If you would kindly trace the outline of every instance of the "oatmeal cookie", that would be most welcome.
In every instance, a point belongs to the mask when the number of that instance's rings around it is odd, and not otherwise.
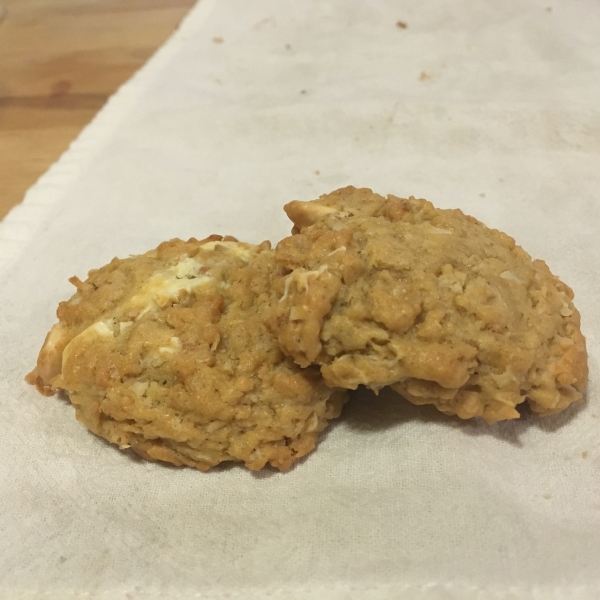
[[[91,431],[124,449],[130,447],[142,457],[205,470],[224,461],[242,461],[252,471],[269,464],[283,471],[314,448],[318,433],[325,428],[329,419],[339,416],[346,392],[326,387],[316,367],[301,369],[281,353],[264,323],[272,280],[282,272],[275,265],[269,243],[256,246],[213,235],[204,241],[174,239],[143,255],[114,261],[98,270],[91,271],[87,280],[70,279],[78,290],[72,298],[58,305],[58,323],[51,329],[40,352],[36,369],[27,378],[44,393],[65,390],[76,410],[76,417]]]
[[[275,298],[269,324],[284,352],[303,367],[316,363],[328,385],[354,389],[361,384],[376,390],[388,385],[415,404],[433,404],[442,412],[465,418],[479,416],[489,423],[520,417],[516,407],[526,399],[537,414],[553,414],[580,399],[587,380],[587,355],[578,312],[572,303],[573,291],[552,274],[543,261],[533,259],[508,236],[457,210],[439,210],[426,200],[381,197],[370,190],[347,187],[310,202],[293,201],[284,208],[294,224],[293,235],[281,241],[276,248],[276,263],[287,271],[274,285]]]

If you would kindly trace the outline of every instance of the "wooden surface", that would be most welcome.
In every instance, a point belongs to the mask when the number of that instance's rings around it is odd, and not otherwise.
[[[69,144],[105,103],[109,96],[137,70],[170,35],[194,3],[194,0],[4,0],[5,16],[0,25],[0,219],[16,204],[21,201],[25,192],[67,148]]]

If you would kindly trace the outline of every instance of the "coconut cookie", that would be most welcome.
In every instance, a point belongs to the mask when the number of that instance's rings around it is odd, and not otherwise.
[[[284,352],[302,366],[318,364],[328,385],[354,389],[361,384],[376,390],[388,385],[415,404],[433,404],[443,412],[465,418],[480,416],[489,423],[520,417],[516,407],[526,399],[537,414],[555,414],[581,398],[587,379],[587,355],[578,312],[572,304],[573,292],[550,272],[544,261],[533,260],[509,236],[489,228],[458,210],[439,210],[426,200],[381,197],[370,190],[348,187],[311,202],[293,201],[284,208],[295,225],[292,236],[281,241],[276,248],[276,262],[287,271],[274,285],[275,301],[269,324]]]
[[[75,277],[70,280],[78,290],[71,299],[58,305],[58,323],[51,329],[40,352],[36,369],[27,378],[46,394],[65,389],[76,410],[77,418],[91,431],[124,449],[130,447],[142,457],[205,470],[224,461],[241,461],[253,471],[269,463],[283,471],[314,448],[317,436],[331,419],[339,415],[346,393],[326,387],[316,368],[301,369],[282,354],[263,322],[272,281],[281,271],[275,265],[269,242],[256,246],[213,235],[205,240],[171,241],[146,254],[112,262],[99,270],[91,271],[85,283]]]

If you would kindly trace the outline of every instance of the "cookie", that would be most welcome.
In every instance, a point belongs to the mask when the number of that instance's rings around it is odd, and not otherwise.
[[[520,417],[516,407],[527,399],[533,411],[541,415],[559,412],[581,398],[587,379],[587,355],[578,312],[572,303],[573,291],[552,274],[543,261],[534,260],[509,237],[456,210],[439,210],[426,200],[381,197],[370,190],[347,187],[310,202],[293,201],[284,208],[294,224],[293,235],[281,241],[276,248],[276,263],[287,272],[275,282],[273,308],[269,323],[283,351],[303,367],[316,363],[328,385],[351,389],[364,385],[376,391],[388,385],[415,404],[433,404],[444,413],[465,418],[479,416],[489,423]]]
[[[269,464],[283,471],[315,447],[317,436],[332,418],[339,416],[346,392],[326,387],[315,367],[302,369],[282,354],[264,323],[272,280],[280,274],[268,242],[256,246],[213,235],[204,241],[175,239],[146,254],[112,262],[98,270],[91,271],[87,280],[70,279],[78,290],[72,298],[58,305],[58,323],[51,329],[40,352],[36,369],[27,378],[45,394],[64,389],[75,408],[77,419],[96,434],[123,448],[130,448],[144,458],[206,470],[224,461],[241,461],[252,471]]]

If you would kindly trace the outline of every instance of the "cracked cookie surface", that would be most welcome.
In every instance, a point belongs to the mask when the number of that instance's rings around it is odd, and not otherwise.
[[[96,434],[123,448],[130,447],[142,457],[205,470],[224,461],[242,461],[250,470],[260,469],[268,463],[283,471],[315,447],[317,436],[331,419],[339,415],[346,391],[328,389],[314,366],[303,370],[282,354],[264,323],[272,280],[279,274],[268,242],[257,246],[216,235],[201,241],[172,240],[143,255],[113,262],[89,273],[88,280],[70,279],[78,290],[71,299],[60,304],[57,311],[59,322],[51,329],[40,352],[37,366],[27,379],[45,394],[64,389],[75,407],[77,419]]]
[[[368,189],[348,187],[309,202],[293,201],[284,208],[294,224],[293,235],[281,241],[276,248],[276,262],[287,273],[276,281],[270,328],[277,335],[281,349],[303,367],[316,363],[328,385],[354,389],[361,384],[376,390],[388,385],[415,404],[433,404],[443,412],[465,418],[479,416],[489,422],[520,417],[516,407],[526,399],[536,414],[555,414],[581,398],[587,379],[587,353],[571,289],[552,274],[543,261],[534,260],[509,237],[456,210],[440,210],[425,200],[378,196]]]

